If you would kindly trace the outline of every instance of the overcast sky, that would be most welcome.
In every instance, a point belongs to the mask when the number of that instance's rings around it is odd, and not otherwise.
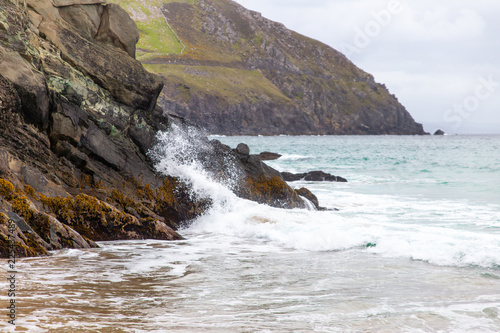
[[[417,121],[423,123],[426,131],[433,132],[440,127],[448,133],[500,133],[500,18],[500,1],[495,0],[318,0],[235,0],[246,7],[260,12],[267,18],[283,23],[289,28],[307,36],[317,39],[344,53],[360,68],[374,75],[377,82],[384,83],[408,110]]]

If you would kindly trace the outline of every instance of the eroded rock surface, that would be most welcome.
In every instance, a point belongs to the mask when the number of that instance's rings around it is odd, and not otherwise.
[[[49,255],[48,251],[66,248],[85,248],[97,246],[96,241],[151,238],[166,240],[182,239],[175,229],[201,215],[211,206],[210,198],[193,197],[190,185],[173,176],[157,173],[147,152],[155,143],[157,131],[170,131],[173,120],[155,103],[164,83],[159,77],[148,72],[134,59],[137,28],[121,8],[96,0],[26,0],[27,7],[21,2],[0,1],[0,256],[8,256],[9,236],[14,239],[17,256]],[[242,181],[235,191],[243,196],[280,207],[298,207],[304,202],[285,184],[280,175],[263,164],[259,158],[234,152],[228,147],[212,141],[213,149],[239,165]],[[208,154],[205,159],[206,166],[223,177],[224,163]]]

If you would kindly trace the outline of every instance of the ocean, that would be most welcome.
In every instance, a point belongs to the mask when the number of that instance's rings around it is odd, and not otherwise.
[[[339,211],[287,210],[272,208],[235,197],[227,187],[214,181],[194,161],[186,162],[166,157],[161,167],[191,182],[196,190],[213,197],[214,207],[181,232],[187,240],[172,242],[150,240],[101,242],[99,249],[57,251],[52,257],[23,259],[18,262],[17,332],[238,332],[500,332],[500,136],[312,136],[212,137],[234,148],[240,142],[248,143],[252,154],[267,151],[283,154],[281,158],[267,163],[280,171],[299,172],[320,170],[347,178],[347,183],[297,181],[289,183],[294,188],[306,187],[316,194],[322,206]],[[12,331],[5,315],[0,325],[3,331]],[[1,281],[0,288],[7,291],[7,282]]]

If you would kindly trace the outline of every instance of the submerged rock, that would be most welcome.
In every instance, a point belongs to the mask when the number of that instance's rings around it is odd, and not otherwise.
[[[295,173],[297,174],[286,172],[282,172],[281,175],[285,181],[296,181],[300,180],[311,181],[318,181],[341,182],[348,182],[345,178],[320,171],[311,171],[306,173]]]

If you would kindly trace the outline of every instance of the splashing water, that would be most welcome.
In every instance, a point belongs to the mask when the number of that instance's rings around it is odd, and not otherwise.
[[[241,177],[241,172],[236,166],[233,159],[229,155],[219,151],[214,146],[199,129],[191,126],[183,126],[172,124],[168,131],[158,132],[156,137],[157,143],[148,153],[157,171],[165,175],[176,177],[183,181],[190,187],[192,198],[211,198],[214,207],[223,208],[237,198],[231,190],[237,187]]]
[[[355,190],[360,186],[358,180],[345,184],[308,184],[299,182],[294,185],[310,187],[327,207],[339,206],[341,212],[326,212],[276,209],[236,197],[230,189],[237,183],[238,177],[226,177],[223,182],[212,169],[205,167],[213,159],[219,159],[213,145],[198,130],[173,125],[170,131],[158,133],[158,143],[151,153],[158,171],[180,178],[192,187],[193,195],[211,199],[214,203],[211,209],[193,223],[189,229],[183,231],[186,235],[218,234],[268,242],[291,248],[312,251],[342,251],[350,249],[357,249],[386,257],[402,257],[429,262],[437,265],[498,267],[500,260],[498,253],[498,232],[493,218],[498,206],[478,205],[469,205],[467,210],[462,209],[464,203],[451,200],[438,200],[382,194],[349,193],[351,189]],[[238,175],[238,170],[228,157],[223,163],[226,173]],[[488,229],[476,226],[482,214],[487,222]],[[288,160],[276,161],[277,167],[286,168]],[[300,155],[310,154],[314,152],[299,151]],[[371,248],[367,244],[377,244]]]
[[[282,159],[268,163],[277,168],[299,171],[321,169],[335,174],[339,164],[349,183],[315,183],[300,181],[290,185],[310,188],[324,206],[341,208],[339,212],[278,209],[235,197],[230,188],[238,181],[238,168],[233,168],[229,157],[220,154],[217,143],[208,141],[197,130],[175,125],[167,132],[158,134],[158,143],[149,153],[159,172],[180,178],[192,188],[193,195],[210,197],[215,205],[181,233],[188,239],[177,242],[149,241],[104,242],[99,249],[61,251],[49,258],[23,259],[19,265],[23,287],[19,295],[20,329],[32,332],[60,331],[69,332],[165,332],[292,332],[500,332],[500,227],[498,198],[499,138],[365,137],[328,137],[220,138],[233,147],[240,142],[248,142],[254,151],[268,150],[309,157],[305,159]],[[485,156],[469,157],[467,163],[476,162],[469,170],[457,165],[469,153],[483,152]],[[392,153],[411,162],[400,164],[395,171]],[[438,164],[427,154],[430,143],[434,143]],[[455,161],[452,146],[462,146]],[[4,320],[0,325],[1,332],[8,325]],[[7,291],[7,280],[0,287]],[[426,147],[419,152],[414,145]],[[418,173],[426,168],[432,173]]]

